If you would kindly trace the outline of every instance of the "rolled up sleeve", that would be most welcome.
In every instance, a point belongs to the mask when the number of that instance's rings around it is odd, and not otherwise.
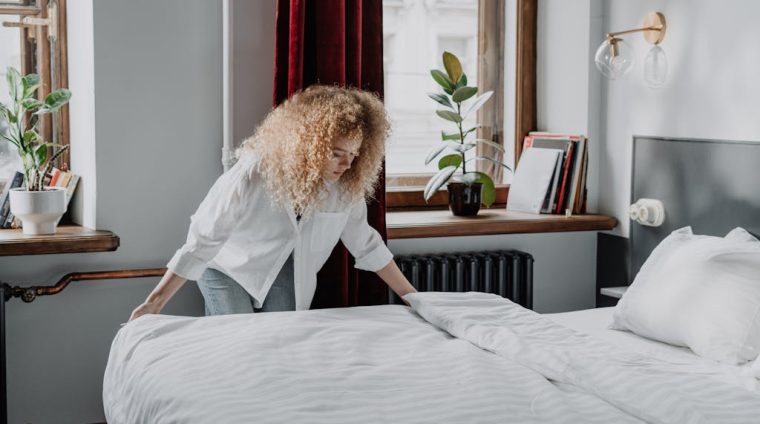
[[[375,272],[386,266],[392,260],[393,255],[387,247],[379,233],[367,223],[367,207],[365,202],[361,201],[351,208],[346,225],[341,235],[341,240],[346,247],[355,259],[355,267],[358,269]]]
[[[241,159],[232,168],[217,179],[191,218],[191,222],[185,243],[174,255],[168,263],[167,268],[176,274],[188,280],[197,280],[207,267],[208,262],[220,251],[239,221],[246,203],[246,197],[251,186],[250,177],[250,162]]]

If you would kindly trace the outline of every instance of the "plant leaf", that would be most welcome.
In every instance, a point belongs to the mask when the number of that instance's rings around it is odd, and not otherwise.
[[[474,143],[470,143],[448,142],[448,147],[461,153],[463,153],[471,149],[477,145]]]
[[[454,108],[447,95],[440,93],[428,93],[428,96],[440,104],[450,108],[453,110]]]
[[[467,85],[467,78],[465,74],[463,73],[460,78],[456,81],[456,88],[458,88],[463,87]]]
[[[22,77],[21,79],[23,91],[22,98],[29,98],[40,85],[40,79],[39,75],[32,73],[33,74],[28,74]]]
[[[444,145],[438,145],[433,148],[428,154],[425,160],[425,165],[429,164],[436,157],[448,147],[446,144],[442,144]]]
[[[449,77],[452,82],[457,82],[460,78],[463,73],[461,64],[458,58],[453,54],[444,50],[443,57],[443,63],[447,73]],[[456,85],[452,83],[452,86]]]
[[[426,202],[440,189],[440,187],[448,181],[454,173],[458,167],[454,166],[448,166],[437,173],[429,180],[424,190],[423,195]]]
[[[460,134],[458,133],[446,133],[443,131],[441,131],[441,138],[443,141],[452,140],[459,141],[460,139]]]
[[[21,103],[22,107],[26,110],[32,112],[36,111],[38,109],[43,106],[42,102],[35,98],[26,98],[21,101]]]
[[[451,94],[455,86],[452,80],[445,74],[441,70],[434,69],[430,71],[432,78],[448,93]]]
[[[35,113],[47,113],[55,111],[68,102],[71,96],[71,92],[67,89],[63,88],[64,89],[59,89],[52,92],[47,95],[44,101],[44,106]]]
[[[16,141],[12,138],[4,134],[0,134],[1,137],[9,142],[15,146],[20,149],[20,147],[17,141]]]
[[[505,150],[501,145],[489,140],[485,139],[476,139],[475,142],[485,144],[494,148],[502,152],[506,151]]]
[[[44,164],[47,158],[48,148],[43,143],[34,149],[34,159],[36,167],[39,168]],[[26,133],[25,136],[26,139]]]
[[[28,145],[28,144],[33,142],[37,140],[40,136],[33,130],[28,130],[24,133],[23,138],[23,143]]]
[[[503,167],[511,171],[512,169],[508,166],[490,157],[484,156],[476,156],[478,157],[471,158],[466,161],[468,163],[474,160],[487,160],[495,164]]]
[[[453,122],[458,123],[462,122],[463,118],[457,113],[452,111],[444,110],[438,110],[437,109],[436,114],[442,118]]]
[[[489,175],[481,172],[475,172],[479,177],[477,181],[483,184],[481,194],[481,201],[486,207],[490,207],[495,201],[496,197],[495,189],[495,185],[493,181]]]
[[[10,96],[12,101],[18,101],[18,90],[21,78],[19,71],[13,67],[8,67],[6,77]]]
[[[477,87],[469,87],[465,86],[455,90],[452,97],[453,101],[458,103],[466,100],[474,96],[477,92]]]
[[[471,113],[475,111],[481,107],[485,102],[489,100],[493,93],[493,91],[489,91],[475,98],[469,108],[463,116],[465,118]]]
[[[462,164],[462,159],[461,154],[451,154],[443,157],[439,160],[438,165],[438,169],[443,169],[450,166],[454,166],[458,168]]]

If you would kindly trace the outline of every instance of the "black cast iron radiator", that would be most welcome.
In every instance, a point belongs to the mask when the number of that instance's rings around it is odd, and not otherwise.
[[[489,251],[451,254],[415,255],[397,256],[396,260],[402,272],[418,291],[440,291],[459,292],[476,291],[497,294],[532,310],[533,296],[533,258],[531,254],[514,250],[505,251]],[[390,303],[401,303],[400,299],[392,292],[389,292]]]

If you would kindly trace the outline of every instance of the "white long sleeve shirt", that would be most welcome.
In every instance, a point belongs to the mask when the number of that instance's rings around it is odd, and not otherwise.
[[[258,156],[250,154],[241,158],[231,169],[220,176],[192,216],[186,242],[166,265],[169,270],[188,280],[197,280],[208,267],[220,270],[235,280],[254,298],[255,307],[261,307],[272,284],[291,252],[294,256],[294,281],[296,310],[309,309],[316,287],[316,273],[321,268],[340,239],[355,259],[355,268],[376,272],[389,263],[393,257],[377,231],[368,224],[366,203],[361,201],[349,206],[340,202],[336,184],[328,185],[325,199],[313,214],[297,220],[292,207],[281,208],[275,205],[258,170]]]

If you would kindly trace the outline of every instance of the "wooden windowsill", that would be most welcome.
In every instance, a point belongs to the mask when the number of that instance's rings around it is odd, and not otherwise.
[[[468,218],[453,216],[449,210],[433,210],[400,212],[390,211],[386,214],[387,235],[389,239],[484,235],[532,233],[608,230],[613,229],[617,224],[617,220],[612,217],[601,215],[575,215],[568,217],[562,215],[532,214],[508,211],[504,208],[492,209],[482,209],[476,217]]]
[[[46,235],[36,236],[24,235],[20,229],[0,229],[0,256],[51,254],[97,252],[114,251],[119,247],[120,241],[119,237],[110,231],[94,230],[75,225],[59,225],[55,235]]]

